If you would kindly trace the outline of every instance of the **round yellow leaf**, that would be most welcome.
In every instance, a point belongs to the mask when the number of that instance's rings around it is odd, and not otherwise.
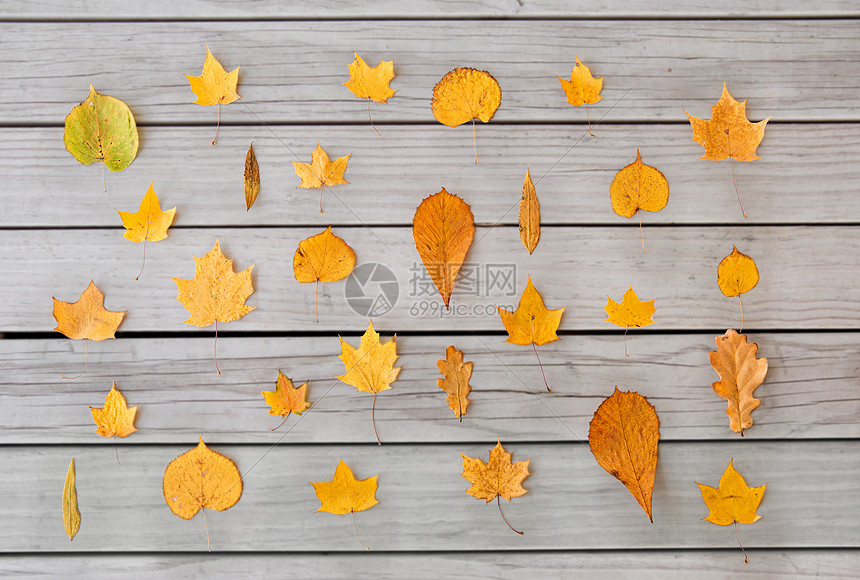
[[[759,280],[759,274],[755,262],[751,257],[740,252],[733,245],[733,251],[721,261],[718,267],[718,285],[723,294],[729,297],[734,297],[747,292],[754,288]]]

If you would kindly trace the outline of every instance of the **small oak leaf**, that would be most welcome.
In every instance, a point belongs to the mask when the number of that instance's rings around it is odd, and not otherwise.
[[[123,438],[138,430],[134,425],[137,410],[137,406],[127,407],[126,399],[116,387],[115,381],[113,381],[111,391],[106,395],[104,408],[89,407],[94,421],[99,428],[94,432],[104,437],[118,437]]]
[[[753,420],[750,413],[760,405],[760,400],[753,397],[754,390],[763,383],[768,369],[768,362],[766,358],[756,359],[758,343],[747,343],[747,335],[738,334],[734,329],[728,329],[724,335],[715,337],[717,351],[709,351],[709,361],[722,380],[713,383],[712,387],[715,393],[729,402],[726,411],[729,417],[731,429],[743,436],[744,430],[752,426]]]
[[[437,361],[439,372],[443,374],[445,378],[437,378],[438,387],[447,393],[446,401],[453,412],[462,422],[462,416],[466,414],[470,401],[468,397],[471,390],[469,383],[473,367],[473,362],[463,362],[463,351],[457,350],[453,345],[446,348],[446,359]]]

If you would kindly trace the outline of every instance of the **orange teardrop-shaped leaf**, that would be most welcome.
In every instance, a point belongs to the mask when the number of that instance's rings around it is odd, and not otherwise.
[[[710,363],[722,380],[713,383],[712,387],[715,393],[729,402],[726,411],[730,419],[730,425],[733,432],[742,433],[754,424],[750,413],[759,406],[760,400],[753,397],[754,390],[762,384],[768,369],[768,362],[766,358],[756,359],[758,343],[747,343],[747,335],[739,334],[733,329],[728,329],[724,335],[715,337],[717,350],[709,352]]]
[[[654,407],[638,392],[622,392],[616,387],[614,393],[603,402],[596,411],[590,424],[588,439],[591,450],[600,466],[624,484],[652,521],[652,497],[658,454],[659,420]]]
[[[438,387],[447,393],[446,401],[454,414],[462,420],[462,416],[466,414],[470,401],[468,397],[471,390],[469,383],[473,367],[473,362],[463,362],[463,351],[457,350],[453,345],[446,348],[446,359],[437,361],[437,367],[444,377],[437,379]]]
[[[540,207],[535,188],[527,168],[527,174],[524,182],[518,216],[520,237],[524,246],[531,254],[539,243],[540,235]]]
[[[418,207],[413,218],[413,236],[419,256],[443,299],[447,308],[456,278],[471,244],[475,232],[474,217],[469,205],[459,197],[443,190],[424,199]]]

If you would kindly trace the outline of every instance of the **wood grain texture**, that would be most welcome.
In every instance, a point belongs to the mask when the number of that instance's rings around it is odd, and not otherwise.
[[[352,19],[357,18],[481,18],[508,17],[549,18],[666,17],[684,18],[723,17],[847,16],[860,14],[855,7],[841,0],[824,0],[817,2],[798,0],[785,0],[776,5],[770,0],[733,0],[717,3],[701,0],[667,3],[656,0],[642,0],[632,3],[615,0],[579,0],[564,2],[553,0],[484,0],[480,1],[426,0],[389,0],[356,3],[345,0],[298,0],[285,4],[276,0],[258,0],[240,3],[211,0],[192,0],[180,2],[165,0],[149,0],[145,7],[136,3],[122,3],[122,13],[118,14],[116,3],[109,0],[75,0],[64,2],[53,0],[10,0],[0,5],[0,17],[4,20],[41,20],[90,19],[111,21],[118,19],[178,19],[200,21],[220,19],[301,19],[324,18]]]
[[[283,550],[287,544],[292,551],[362,551],[349,518],[314,512],[319,505],[309,481],[328,481],[342,456],[359,478],[380,474],[377,506],[355,516],[363,541],[375,550],[410,551],[637,548],[732,548],[737,542],[733,529],[699,521],[708,513],[694,480],[714,485],[731,459],[749,484],[769,483],[759,511],[763,519],[740,530],[745,546],[776,548],[804,547],[857,548],[860,524],[855,516],[860,507],[855,481],[860,477],[860,442],[778,442],[662,443],[654,495],[654,524],[650,523],[626,490],[594,462],[586,444],[529,444],[504,441],[516,460],[530,458],[531,476],[524,482],[530,493],[502,506],[508,519],[526,533],[521,537],[506,529],[496,507],[466,495],[459,452],[479,457],[495,444],[494,439],[481,444],[405,446],[388,445],[324,446],[212,446],[236,462],[244,481],[243,497],[230,511],[207,513],[213,551]],[[0,497],[4,498],[4,525],[0,530],[0,551],[65,551],[69,549],[57,509],[63,475],[70,455],[76,458],[82,524],[73,548],[90,551],[206,551],[206,540],[202,516],[186,522],[172,514],[164,502],[161,483],[166,463],[195,443],[184,446],[143,446],[122,454],[119,466],[109,446],[78,448],[29,446],[4,448],[4,477],[0,482]]]
[[[455,287],[450,312],[446,311],[416,252],[410,228],[341,227],[334,231],[356,250],[358,264],[374,262],[388,266],[400,280],[400,296],[393,310],[377,321],[380,331],[413,330],[503,330],[495,307],[515,308],[529,273],[549,308],[569,307],[561,321],[562,330],[611,329],[604,312],[607,295],[618,296],[632,284],[642,299],[657,298],[654,330],[691,329],[723,329],[740,324],[739,301],[722,296],[716,283],[716,267],[734,244],[756,260],[762,277],[757,287],[743,296],[746,329],[860,329],[860,304],[856,300],[856,281],[849,266],[860,252],[860,230],[856,227],[788,227],[650,228],[646,234],[647,254],[641,252],[638,227],[623,228],[575,227],[543,228],[541,247],[531,256],[522,248],[516,227],[479,228]],[[106,308],[129,311],[118,331],[189,332],[201,329],[183,323],[188,313],[176,299],[176,285],[169,277],[191,278],[194,273],[192,256],[203,256],[219,238],[223,250],[238,271],[256,263],[253,273],[255,292],[246,303],[259,308],[241,319],[222,326],[221,331],[364,331],[368,319],[353,312],[344,295],[345,281],[319,285],[319,324],[314,324],[314,285],[296,283],[289,263],[299,241],[320,231],[308,228],[236,229],[226,228],[173,230],[166,241],[148,245],[146,270],[138,282],[134,278],[140,267],[142,247],[122,239],[117,230],[33,230],[24,235],[14,231],[0,231],[0,261],[5,267],[4,285],[0,289],[0,303],[11,305],[0,316],[0,331],[49,331],[56,326],[51,313],[52,296],[65,301],[76,300],[92,279],[106,295]],[[517,281],[514,286],[488,288],[487,267],[509,273],[516,267]]]
[[[734,549],[705,551],[681,550],[670,552],[637,551],[632,553],[589,551],[557,552],[495,552],[428,554],[369,553],[281,554],[124,554],[100,554],[95,567],[91,556],[63,555],[56,554],[49,557],[0,555],[0,575],[19,576],[34,580],[61,577],[94,580],[122,578],[132,580],[152,577],[186,579],[190,577],[245,577],[251,570],[256,577],[278,577],[286,570],[301,570],[302,579],[371,577],[382,580],[414,580],[427,578],[430,570],[437,579],[488,578],[503,580],[520,580],[527,577],[597,580],[687,580],[693,576],[705,580],[722,580],[728,577],[738,580],[782,580],[786,578],[853,579],[860,564],[860,550],[780,550],[748,548],[751,563],[745,566]]]
[[[638,221],[621,219],[611,209],[608,190],[615,173],[633,160],[638,147],[645,161],[663,171],[670,184],[670,202],[663,211],[643,214],[646,236],[654,224],[860,223],[860,199],[856,194],[860,165],[849,160],[860,158],[860,126],[852,124],[818,125],[769,124],[756,163],[735,163],[734,171],[749,219],[744,221],[733,188],[729,162],[698,161],[703,148],[692,140],[689,125],[602,125],[596,139],[587,137],[587,130],[553,125],[514,127],[489,124],[478,132],[479,165],[473,165],[472,139],[441,126],[387,125],[378,138],[369,126],[285,126],[265,127],[222,127],[216,149],[207,145],[213,135],[210,127],[142,127],[142,153],[123,173],[107,175],[108,196],[104,193],[100,168],[80,166],[64,148],[61,128],[0,129],[0,162],[5,168],[0,227],[119,226],[116,209],[136,208],[150,181],[166,207],[178,206],[177,226],[252,225],[279,225],[301,221],[303,225],[362,224],[410,225],[419,200],[443,187],[468,199],[477,218],[485,224],[517,224],[517,209],[504,213],[519,200],[525,168],[531,171],[543,211],[542,224],[584,223],[629,226]],[[297,188],[299,181],[289,161],[308,161],[317,141],[334,155],[352,154],[346,176],[350,183],[324,191],[325,213],[318,213],[318,191]],[[252,140],[262,174],[262,190],[254,209],[246,212],[241,192],[244,154]]]
[[[211,338],[111,340],[91,347],[89,369],[81,379],[66,382],[60,375],[76,372],[83,365],[83,345],[63,339],[0,341],[0,425],[0,444],[44,444],[113,445],[113,441],[97,436],[87,405],[101,406],[114,379],[130,405],[139,405],[136,423],[139,431],[119,443],[121,453],[135,453],[135,444],[191,442],[202,431],[211,443],[272,443],[276,441],[330,443],[375,442],[370,420],[371,397],[333,378],[343,372],[337,339],[333,336],[297,338],[219,338],[220,377],[214,373]],[[740,437],[729,429],[724,403],[709,387],[718,377],[707,362],[707,352],[714,349],[713,335],[628,336],[629,359],[624,358],[621,336],[574,336],[555,343],[540,355],[553,393],[547,394],[532,351],[504,344],[499,336],[398,336],[398,364],[404,367],[392,390],[380,395],[376,405],[376,424],[383,442],[484,442],[499,436],[518,441],[585,440],[593,412],[616,385],[646,395],[660,416],[661,440],[734,440]],[[813,334],[757,333],[750,336],[770,363],[766,381],[757,393],[763,403],[754,413],[755,425],[745,432],[745,439],[860,438],[860,402],[855,385],[860,346],[860,334]],[[470,413],[459,423],[445,404],[445,393],[436,387],[437,363],[450,343],[474,363]],[[297,384],[310,380],[309,399],[314,405],[300,417],[292,416],[278,431],[270,432],[281,420],[271,416],[258,391],[273,390],[279,368]]]
[[[725,80],[735,98],[749,99],[748,116],[756,121],[775,114],[773,121],[860,120],[860,76],[845,74],[845,63],[860,59],[857,20],[776,21],[764,26],[758,21],[491,21],[244,22],[116,23],[0,23],[4,47],[0,62],[6,80],[0,87],[0,124],[48,124],[60,127],[69,110],[86,97],[89,82],[99,91],[126,101],[140,124],[168,123],[199,124],[215,129],[216,109],[197,105],[184,74],[200,74],[206,44],[229,71],[241,65],[238,91],[243,99],[223,108],[221,120],[226,124],[294,122],[366,123],[366,103],[355,98],[341,83],[348,79],[347,66],[356,50],[368,60],[394,59],[397,76],[391,86],[399,92],[388,104],[372,107],[376,124],[403,121],[435,124],[430,109],[431,89],[455,65],[487,69],[502,85],[502,104],[492,122],[585,122],[585,111],[567,105],[557,77],[571,73],[574,51],[596,76],[605,76],[602,102],[590,108],[593,119],[686,123],[685,108],[694,115],[708,117]],[[469,129],[452,129],[469,141]]]

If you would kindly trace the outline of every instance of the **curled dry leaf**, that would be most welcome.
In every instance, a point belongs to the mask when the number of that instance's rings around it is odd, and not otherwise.
[[[527,168],[527,173],[524,181],[518,217],[520,237],[523,244],[531,255],[539,242],[540,236],[540,207],[535,188]]]
[[[652,212],[657,212],[661,210],[667,205],[669,196],[669,187],[666,178],[660,171],[653,167],[642,163],[640,153],[638,149],[635,161],[618,172],[610,185],[610,194],[612,206],[615,213],[622,217],[631,218],[641,210]],[[643,235],[642,240],[643,253],[645,249]],[[639,214],[640,228],[641,235],[641,214]]]
[[[271,407],[267,414],[284,417],[284,421],[292,413],[300,415],[310,407],[311,403],[307,401],[307,397],[308,381],[298,387],[294,387],[291,379],[287,377],[279,370],[275,391],[260,391],[266,403]]]
[[[363,480],[356,479],[350,467],[341,458],[335,470],[333,479],[329,482],[310,482],[321,504],[315,513],[322,511],[338,515],[353,514],[353,523],[355,523],[354,513],[366,510],[380,502],[374,497],[378,487],[377,481],[379,474]],[[370,550],[361,540],[356,526],[356,533],[360,542],[365,549]]]
[[[760,405],[760,400],[753,397],[754,390],[762,384],[768,370],[768,362],[766,358],[756,359],[758,343],[748,343],[746,335],[740,334],[729,328],[724,335],[715,337],[717,350],[709,352],[710,363],[721,379],[712,385],[713,391],[728,402],[726,413],[729,415],[731,429],[743,436],[744,430],[752,426],[753,421],[750,413]]]
[[[462,423],[462,416],[466,414],[469,403],[468,395],[472,389],[469,383],[473,367],[473,362],[463,362],[463,351],[457,350],[453,345],[446,348],[446,359],[437,361],[439,372],[443,374],[445,378],[438,378],[437,383],[439,388],[448,393],[446,400],[450,408]]]
[[[76,474],[75,470],[74,459],[72,459],[68,468],[64,483],[62,503],[63,520],[66,533],[71,541],[78,531],[81,523],[81,516],[78,505],[75,481]]]
[[[253,144],[251,144],[246,155],[244,174],[244,192],[246,204],[246,211],[250,210],[257,198],[260,187],[260,177],[258,163],[253,148]]]
[[[343,279],[352,272],[356,259],[354,250],[341,238],[333,234],[330,225],[326,230],[319,234],[310,237],[300,242],[294,255],[293,262],[294,275],[297,281],[303,283],[317,282],[317,291],[319,282],[331,282]],[[315,303],[316,318],[318,323],[317,297]]]
[[[444,188],[439,192],[425,198],[417,208],[413,218],[413,236],[419,256],[439,292],[447,309],[457,275],[460,270],[473,239],[475,230],[474,219],[470,206],[457,195],[449,193]]]
[[[292,162],[295,172],[302,180],[298,187],[307,188],[320,188],[320,213],[323,213],[322,204],[322,187],[350,183],[343,178],[351,154],[344,156],[331,161],[327,153],[318,144],[312,153],[312,159],[311,163]]]
[[[468,480],[473,485],[465,492],[479,499],[485,499],[487,504],[496,498],[501,513],[499,498],[503,498],[509,501],[513,498],[525,495],[529,491],[522,487],[522,482],[530,475],[528,467],[530,460],[516,462],[512,463],[512,453],[507,452],[501,444],[499,439],[494,449],[490,450],[488,463],[478,458],[472,458],[461,453],[463,468],[461,476]],[[514,529],[501,514],[509,528],[522,536],[523,532]]]
[[[123,438],[138,430],[134,425],[137,410],[137,406],[128,407],[125,398],[117,388],[114,380],[111,391],[106,395],[104,408],[89,407],[92,417],[98,428],[95,432],[104,437],[118,437]]]
[[[88,165],[101,160],[109,170],[115,172],[122,171],[132,163],[136,156],[139,144],[138,131],[134,117],[126,104],[121,100],[98,93],[90,84],[90,93],[84,101],[72,109],[65,119],[64,143],[66,148],[73,157],[83,164]]]
[[[479,119],[486,124],[493,117],[501,102],[501,90],[497,80],[486,71],[465,67],[458,67],[449,72],[434,86],[431,106],[433,114],[437,121],[449,127],[455,127],[472,120],[475,148],[475,164],[477,164],[477,156],[476,137],[474,131],[474,120]]]
[[[654,407],[639,392],[621,392],[616,386],[613,394],[602,402],[594,414],[590,424],[588,438],[590,448],[599,465],[624,485],[640,505],[653,523],[652,498],[658,454],[659,420]]]

